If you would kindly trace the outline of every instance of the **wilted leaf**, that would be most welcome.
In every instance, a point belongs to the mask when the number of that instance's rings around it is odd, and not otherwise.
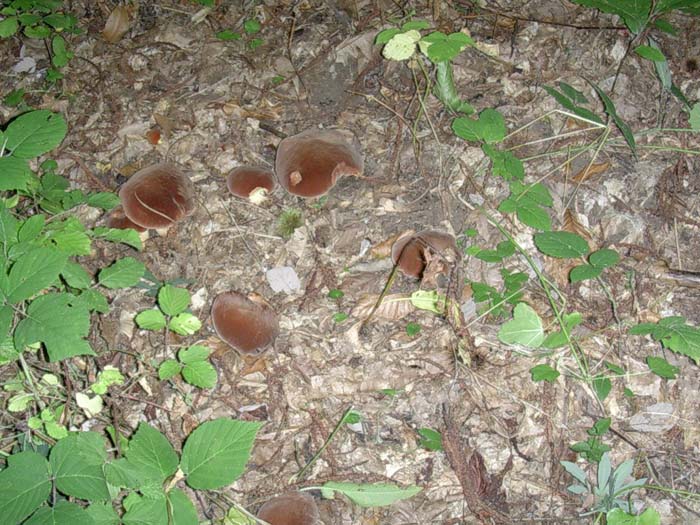
[[[117,43],[129,29],[130,25],[129,16],[129,12],[126,6],[117,6],[111,12],[105,24],[105,27],[102,34],[106,41],[113,44]]]

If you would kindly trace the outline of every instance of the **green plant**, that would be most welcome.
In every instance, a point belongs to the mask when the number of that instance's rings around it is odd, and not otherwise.
[[[4,19],[0,21],[0,38],[7,38],[21,31],[28,38],[47,40],[47,47],[50,51],[51,61],[54,67],[49,69],[46,77],[49,82],[55,82],[64,76],[59,70],[68,64],[74,55],[68,48],[62,34],[79,34],[83,32],[77,25],[77,18],[63,9],[63,0],[2,0],[0,12]]]
[[[598,420],[592,427],[587,430],[589,437],[586,441],[578,442],[569,447],[583,458],[592,463],[597,463],[601,461],[603,454],[610,451],[611,447],[602,442],[601,437],[608,432],[611,422],[611,417]]]
[[[607,513],[615,509],[620,509],[628,514],[632,512],[630,503],[624,499],[632,491],[645,485],[646,478],[636,479],[631,477],[634,464],[634,459],[627,460],[622,463],[613,471],[608,453],[604,452],[598,464],[596,484],[589,482],[587,474],[575,464],[567,461],[559,461],[563,468],[577,481],[567,489],[574,494],[581,495],[588,493],[592,495],[593,501],[590,509],[582,514],[583,516],[598,513]]]
[[[700,364],[700,329],[687,324],[685,318],[680,316],[665,317],[656,323],[641,323],[631,328],[629,333],[632,335],[650,335],[655,340],[661,343],[661,346],[679,354],[689,357],[694,361],[696,365]]]
[[[217,32],[215,36],[219,39],[224,41],[237,40],[241,40],[243,36],[240,32],[237,32],[230,29],[226,29]],[[261,29],[261,25],[256,19],[249,19],[244,22],[243,27],[244,33],[249,36],[259,33]],[[256,37],[254,38],[249,38],[247,42],[248,47],[252,50],[254,50],[264,44],[264,40]]]
[[[216,371],[208,359],[211,352],[209,348],[199,345],[194,345],[180,350],[177,355],[177,359],[167,359],[160,364],[158,370],[160,380],[168,380],[181,373],[184,380],[188,383],[201,388],[212,388],[216,383],[217,379],[217,375]]]
[[[278,218],[277,225],[277,233],[285,239],[289,239],[297,228],[303,225],[302,215],[301,210],[294,208],[283,210]]]

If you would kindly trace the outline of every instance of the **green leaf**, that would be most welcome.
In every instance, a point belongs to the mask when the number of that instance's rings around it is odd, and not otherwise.
[[[650,16],[650,8],[651,4],[650,0],[571,0],[575,3],[585,6],[595,8],[603,12],[618,15],[624,20],[625,24],[633,34],[638,34],[645,28]]]
[[[218,489],[235,481],[243,472],[251,450],[255,436],[262,423],[250,422],[221,418],[203,424],[196,428],[190,435],[184,445],[181,462],[181,468],[187,477],[187,484],[194,489]]]
[[[700,329],[686,324],[683,317],[675,316],[661,319],[657,324],[646,323],[635,326],[630,329],[630,334],[637,335],[651,334],[654,339],[661,342],[662,346],[680,354],[688,356],[694,361],[696,365],[700,365]]]
[[[15,331],[15,346],[20,349],[37,342],[43,342],[45,346],[51,362],[78,355],[96,355],[84,338],[88,335],[90,323],[90,317],[87,307],[73,295],[66,293],[50,293],[41,296],[32,301],[27,310],[27,317],[20,321]]]
[[[67,127],[65,121],[61,115],[47,110],[39,110],[26,113],[18,117],[9,124],[4,134],[7,140],[6,149],[10,151],[13,156],[24,159],[31,159],[39,156],[57,147],[66,135]]]
[[[474,108],[466,102],[462,101],[456,88],[453,77],[452,66],[450,62],[438,62],[436,65],[436,77],[434,93],[443,104],[453,112],[469,115],[475,112]]]
[[[49,475],[49,465],[45,458],[38,453],[27,451],[12,455],[7,458],[8,466],[0,472],[0,514],[5,522],[14,524],[21,522],[27,517],[48,498],[52,486]]]
[[[254,34],[259,32],[261,29],[261,23],[254,19],[250,19],[245,21],[243,26],[246,33],[250,34]]]
[[[498,333],[499,340],[507,344],[519,344],[531,348],[536,348],[541,345],[545,337],[541,319],[535,310],[526,303],[518,303],[513,310],[513,319],[502,325]]]
[[[181,363],[186,364],[194,363],[194,362],[206,360],[209,356],[211,352],[210,348],[200,345],[193,345],[188,348],[180,350],[178,354],[178,358]]]
[[[202,325],[200,320],[192,314],[185,312],[179,314],[171,319],[168,328],[177,334],[186,336],[188,335],[192,335],[200,329]]]
[[[580,91],[569,84],[561,81],[558,83],[562,93],[567,97],[574,103],[578,104],[582,104],[589,103],[583,92]]]
[[[409,337],[414,337],[420,333],[421,329],[421,325],[417,323],[413,322],[409,322],[406,326],[406,332]]]
[[[182,366],[177,360],[173,359],[167,359],[160,364],[158,370],[159,380],[167,380],[179,374],[182,368]]]
[[[401,32],[398,28],[390,28],[379,32],[375,39],[375,45],[381,45],[385,44],[390,41],[393,37]]]
[[[134,286],[139,282],[145,271],[145,265],[141,262],[131,257],[127,257],[118,260],[110,266],[101,270],[98,276],[98,280],[100,284],[110,289],[123,288]]]
[[[48,239],[54,244],[57,249],[68,255],[89,255],[91,252],[91,240],[87,233],[82,231],[74,231],[65,230],[61,231],[56,231],[52,232],[48,235]]]
[[[646,59],[657,62],[665,62],[666,58],[662,52],[658,49],[648,45],[641,45],[633,49],[637,54]]]
[[[564,231],[548,232],[534,234],[534,240],[535,244],[540,251],[546,255],[558,258],[574,258],[584,256],[589,253],[589,246],[585,239],[576,234]]]
[[[419,30],[426,29],[430,27],[430,22],[423,20],[410,20],[402,25],[401,28],[402,31],[415,30]]]
[[[546,364],[541,364],[535,366],[530,369],[531,377],[534,382],[546,381],[551,383],[555,381],[560,375],[560,374],[557,370]]]
[[[133,247],[138,250],[142,250],[143,246],[139,233],[135,230],[130,228],[124,229],[104,228],[100,227],[93,230],[94,235],[111,242],[126,244]]]
[[[173,488],[167,495],[168,504],[172,510],[171,514],[173,518],[172,525],[197,525],[200,523],[195,506],[185,493],[180,488]]]
[[[124,502],[124,506],[127,511],[122,518],[122,525],[170,525],[165,495],[161,492],[157,497],[154,493],[151,497],[140,497],[134,493],[130,494],[131,498],[130,500]]]
[[[88,196],[87,203],[89,206],[101,209],[108,211],[112,209],[118,205],[120,201],[118,195],[111,192],[97,192]]]
[[[571,271],[569,275],[569,279],[571,283],[582,282],[580,281],[596,278],[602,273],[602,268],[597,267],[587,264],[574,267]]]
[[[676,379],[680,369],[677,367],[672,365],[662,358],[658,357],[648,356],[646,362],[650,370],[655,374],[665,379]]]
[[[27,242],[35,240],[38,238],[45,225],[45,215],[40,214],[27,218],[20,227],[18,233],[18,240],[21,242]]]
[[[105,313],[109,312],[109,306],[106,297],[99,291],[95,289],[87,289],[82,291],[77,298],[77,302],[85,306],[90,311],[95,311],[101,313]]]
[[[161,483],[168,477],[176,472],[178,465],[178,457],[172,446],[165,436],[152,427],[145,423],[141,423],[130,441],[129,447],[125,454],[127,461],[145,475],[145,479]]]
[[[84,510],[93,521],[95,525],[120,525],[119,517],[111,503],[93,503]]]
[[[410,301],[413,306],[419,309],[430,311],[437,314],[441,314],[445,308],[445,296],[439,293],[435,290],[417,290],[411,294]]]
[[[428,428],[419,428],[418,432],[421,437],[419,445],[429,450],[436,451],[443,451],[442,437],[441,433],[435,430]]]
[[[385,45],[382,51],[383,56],[390,60],[401,61],[409,59],[415,53],[416,43],[420,40],[421,36],[419,32],[415,30],[409,30],[409,31],[395,34]]]
[[[324,498],[332,499],[335,492],[339,492],[347,497],[356,504],[362,507],[378,507],[390,505],[397,501],[409,498],[419,493],[422,489],[417,486],[410,486],[404,489],[396,485],[387,483],[369,484],[359,484],[343,482],[335,482],[331,481],[326,483],[321,487],[321,491]]]
[[[241,34],[232,30],[223,30],[215,33],[215,37],[223,41],[239,40],[243,37]]]
[[[96,501],[105,501],[111,499],[103,470],[103,465],[107,459],[104,437],[94,432],[72,433],[60,441],[52,448],[49,459],[56,482],[57,489],[66,495],[82,499]]]
[[[170,285],[165,285],[159,290],[158,297],[158,305],[165,314],[169,316],[174,316],[183,312],[187,307],[190,301],[190,294],[186,289],[177,287]]]
[[[92,276],[79,264],[69,260],[65,265],[61,271],[61,275],[68,285],[71,287],[83,290],[89,287],[92,283]]]
[[[32,180],[32,172],[29,167],[27,160],[12,156],[0,157],[0,191],[27,190],[27,184]],[[3,144],[0,141],[0,146]]]
[[[637,157],[636,146],[633,132],[627,123],[623,121],[621,117],[617,114],[616,109],[614,104],[604,91],[593,82],[588,81],[595,90],[603,102],[606,112],[613,120],[623,135],[635,158]]]
[[[53,36],[52,43],[51,42],[53,52],[52,63],[56,68],[61,68],[67,65],[70,59],[73,57],[73,53],[68,51],[66,47],[66,41],[59,35]]]
[[[613,266],[619,262],[620,258],[619,254],[615,250],[609,249],[602,249],[594,252],[590,254],[589,259],[590,264],[596,267],[601,268],[605,268]]]
[[[492,162],[492,173],[496,176],[501,176],[505,181],[516,180],[522,181],[525,175],[523,162],[510,151],[501,151],[488,144],[483,144],[482,149]]]
[[[44,247],[38,247],[19,257],[10,270],[9,277],[7,299],[12,304],[28,299],[56,281],[67,260],[67,255],[52,249]]]
[[[659,513],[653,508],[648,508],[639,515],[632,515],[625,512],[621,508],[616,508],[606,513],[606,521],[607,525],[661,525],[661,518]]]
[[[337,289],[333,289],[329,291],[328,296],[329,298],[334,299],[340,299],[344,296],[344,292],[341,290]]]
[[[53,507],[45,506],[41,507],[24,525],[73,525],[77,524],[84,525],[94,525],[90,515],[78,504],[62,500],[55,503]]]
[[[451,126],[455,135],[467,141],[477,141],[481,140],[481,125],[479,121],[468,117],[458,117],[453,120]]]
[[[501,113],[496,110],[488,107],[479,114],[479,118],[482,128],[482,137],[486,143],[493,143],[500,142],[504,139],[507,132],[505,121]]]
[[[182,369],[182,375],[186,382],[200,388],[211,388],[216,384],[217,378],[217,372],[210,362],[206,361],[196,361],[185,365]]]
[[[1,21],[0,22],[0,38],[6,38],[13,35],[17,32],[19,26],[17,17],[8,17]]]
[[[700,131],[700,103],[695,103],[690,112],[689,119],[690,128],[696,131]]]
[[[0,247],[4,246],[5,250],[17,242],[18,224],[16,220],[5,206],[0,206]]]
[[[600,376],[593,379],[592,384],[593,389],[601,402],[605,400],[609,394],[611,390],[612,386],[610,379],[606,377]]]
[[[166,318],[160,310],[156,309],[151,309],[140,312],[135,318],[135,322],[141,329],[157,331],[163,329],[166,325]]]

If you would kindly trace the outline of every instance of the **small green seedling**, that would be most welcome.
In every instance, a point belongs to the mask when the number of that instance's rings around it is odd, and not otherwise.
[[[592,427],[587,430],[589,437],[586,441],[578,442],[570,446],[573,451],[578,453],[582,458],[592,463],[599,463],[605,453],[610,451],[611,447],[603,443],[601,437],[608,432],[611,422],[611,418],[604,418],[597,421]]]
[[[177,375],[181,374],[184,380],[190,384],[202,388],[211,388],[216,384],[217,378],[217,374],[215,369],[208,359],[211,352],[209,348],[199,345],[194,345],[180,350],[177,355],[177,359],[169,359],[162,362],[158,369],[159,379],[164,380],[171,379]]]
[[[158,291],[157,308],[142,311],[136,316],[135,321],[140,328],[148,330],[157,331],[166,328],[180,335],[186,336],[193,335],[201,328],[201,321],[194,315],[186,311],[190,301],[190,294],[186,289],[167,284]]]
[[[303,225],[302,214],[299,209],[291,208],[283,211],[278,218],[277,225],[277,232],[283,239],[289,239],[297,228]]]

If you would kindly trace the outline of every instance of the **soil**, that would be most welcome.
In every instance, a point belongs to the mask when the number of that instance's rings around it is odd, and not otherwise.
[[[666,350],[648,337],[628,335],[630,326],[676,314],[700,324],[700,292],[694,272],[700,272],[698,142],[693,134],[660,129],[689,127],[680,101],[661,88],[652,63],[628,51],[630,36],[619,19],[562,0],[490,1],[480,10],[472,2],[308,1],[219,1],[207,12],[193,2],[160,0],[130,3],[130,29],[113,45],[101,37],[105,22],[117,1],[71,2],[85,34],[66,36],[75,55],[56,87],[44,91],[48,59],[43,42],[14,37],[0,42],[1,93],[23,86],[29,106],[62,112],[70,132],[53,157],[74,186],[86,190],[115,190],[138,169],[162,161],[174,162],[195,182],[198,205],[193,215],[163,233],[151,232],[142,252],[112,247],[95,255],[102,266],[122,255],[136,256],[161,281],[183,279],[194,296],[193,312],[205,322],[200,341],[213,348],[219,382],[211,391],[157,379],[155,366],[193,338],[164,337],[136,329],[132,318],[154,302],[138,288],[113,293],[110,313],[96,320],[91,338],[99,356],[89,373],[113,363],[130,379],[117,396],[121,430],[127,435],[146,420],[179,445],[198,423],[222,416],[263,422],[245,474],[225,491],[193,497],[202,518],[220,518],[228,496],[254,513],[271,496],[329,481],[384,482],[423,487],[418,495],[383,508],[363,508],[340,496],[328,501],[315,492],[324,525],[378,525],[500,523],[591,523],[591,517],[579,517],[593,503],[566,491],[573,480],[558,462],[577,460],[569,445],[587,439],[587,431],[599,418],[612,417],[611,431],[604,436],[614,465],[636,457],[634,476],[679,492],[637,489],[631,499],[638,508],[654,506],[665,523],[700,523],[700,504],[682,491],[698,493],[700,372],[691,359]],[[553,193],[552,229],[578,231],[596,248],[614,248],[623,258],[598,281],[568,283],[569,262],[544,256],[533,246],[531,229],[495,209],[509,192],[503,180],[490,175],[482,149],[452,134],[453,115],[430,93],[420,67],[383,58],[374,40],[378,32],[413,15],[448,33],[467,29],[481,47],[464,50],[453,62],[457,93],[479,110],[493,106],[504,115],[510,132],[521,129],[504,143],[526,161],[527,182],[542,181]],[[584,317],[574,334],[593,375],[612,377],[612,392],[600,403],[568,347],[545,354],[500,343],[497,330],[511,316],[478,315],[467,283],[478,280],[502,290],[501,267],[529,274],[523,297],[553,330],[554,316],[531,268],[520,254],[494,265],[466,255],[441,260],[445,273],[420,282],[396,272],[388,294],[436,289],[463,304],[463,316],[444,316],[407,306],[377,313],[363,321],[392,274],[390,243],[405,230],[435,229],[454,235],[461,249],[470,244],[492,249],[504,239],[483,211],[487,210],[561,291],[557,301]],[[364,175],[340,178],[326,197],[304,200],[278,188],[260,205],[229,195],[225,176],[240,164],[273,168],[280,138],[320,127],[350,130],[362,145]],[[217,339],[208,315],[213,298],[229,289],[264,297],[281,317],[281,329],[273,347],[256,357],[242,356]],[[603,107],[587,79],[611,94],[619,115],[637,132],[638,156],[635,160],[616,127],[597,158],[565,152],[593,141],[591,132],[554,110],[562,108],[541,87],[564,81],[582,91],[600,115]],[[692,101],[700,98],[700,30],[697,17],[672,15],[679,34],[657,36],[676,85]],[[361,423],[344,426],[304,476],[289,487],[289,479],[312,459],[347,409],[360,413]],[[649,372],[645,358],[660,355],[681,369],[677,379],[665,380]],[[279,234],[278,218],[289,209],[301,210],[301,224],[288,239]],[[285,273],[286,290],[273,292],[266,272],[289,266],[300,282],[298,289]],[[546,362],[562,373],[554,382],[533,382],[529,369]],[[443,452],[420,447],[419,428],[442,432]],[[35,58],[37,68],[27,73],[12,72],[21,55]],[[82,428],[101,429],[114,421],[97,418],[82,422]],[[242,34],[239,40],[220,40],[215,33],[229,28]],[[243,22],[258,19],[262,31],[247,35]],[[16,114],[16,108],[0,106],[4,123]],[[106,217],[85,215],[88,225],[104,225]],[[651,408],[648,426],[633,419]],[[654,409],[656,403],[670,403],[670,415]],[[593,159],[598,173],[580,176]],[[420,324],[419,334],[407,334],[407,323]],[[134,353],[145,356],[148,367],[133,358]]]

